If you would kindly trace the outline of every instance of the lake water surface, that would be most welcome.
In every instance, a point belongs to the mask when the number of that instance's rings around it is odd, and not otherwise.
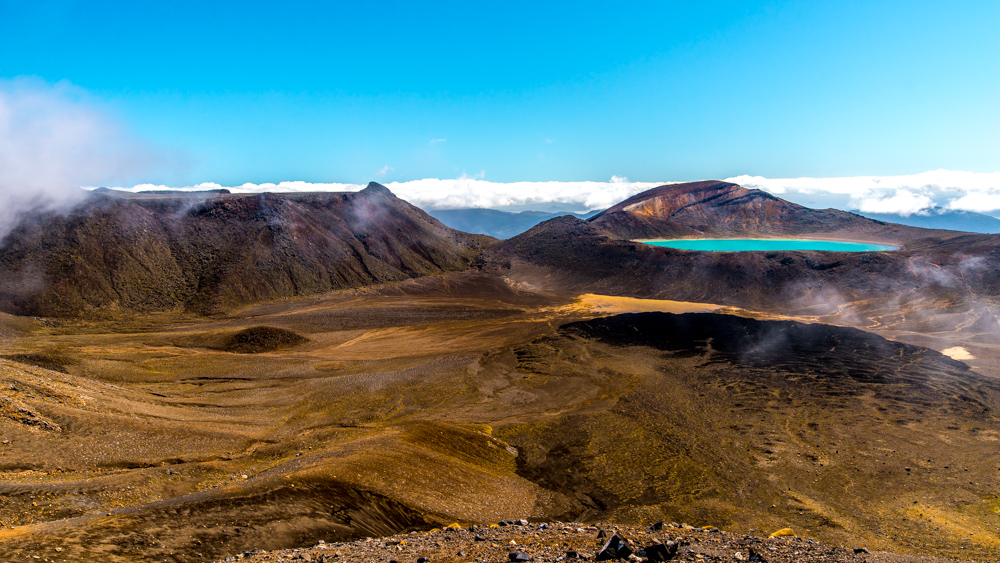
[[[853,252],[888,251],[900,249],[894,246],[870,243],[808,239],[770,239],[672,239],[641,241],[646,244],[684,250],[709,251],[774,251],[807,250]]]

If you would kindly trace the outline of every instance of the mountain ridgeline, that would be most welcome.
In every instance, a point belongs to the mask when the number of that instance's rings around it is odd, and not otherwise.
[[[825,237],[900,243],[929,236],[928,231],[864,218],[855,214],[832,209],[816,210],[786,201],[760,190],[747,189],[735,184],[717,181],[702,181],[683,184],[666,185],[643,192],[612,207],[590,219],[602,232],[614,238],[629,239],[673,238],[678,237],[786,236],[821,235]]]
[[[25,217],[0,244],[0,309],[17,314],[68,316],[97,312],[179,310],[211,313],[250,303],[399,280],[468,268],[482,248],[494,239],[452,230],[374,182],[358,193],[238,194],[135,194],[101,191],[67,214],[47,212]]]
[[[825,295],[853,301],[887,296],[949,299],[1000,295],[1000,237],[892,224],[841,211],[809,209],[765,193],[718,180],[661,186],[634,196],[586,220],[571,216],[555,217],[505,241],[452,229],[375,183],[356,193],[245,194],[160,192],[132,194],[101,189],[69,213],[38,212],[22,219],[0,244],[0,311],[23,315],[68,316],[168,310],[215,314],[256,302],[307,295],[477,267],[535,289],[579,293],[588,292],[709,302],[770,310],[777,307],[807,309]],[[635,240],[682,237],[749,237],[810,237],[888,243],[903,247],[899,252],[837,253],[811,251],[730,253],[702,253],[650,247]]]
[[[876,299],[895,299],[900,303],[933,301],[944,307],[955,307],[983,298],[1000,297],[1000,240],[998,236],[925,229],[887,223],[836,210],[814,210],[791,203],[758,190],[749,190],[726,182],[697,182],[658,187],[633,197],[585,221],[571,217],[555,218],[488,249],[485,263],[498,272],[531,288],[583,293],[588,292],[713,303],[784,312],[797,311],[804,314],[832,312],[842,303]],[[645,245],[635,240],[683,237],[776,237],[808,237],[886,243],[901,246],[900,251],[855,253],[808,251],[747,252],[693,252]]]

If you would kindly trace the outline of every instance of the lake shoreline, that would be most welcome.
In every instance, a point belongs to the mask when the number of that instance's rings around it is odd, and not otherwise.
[[[837,239],[801,238],[749,238],[742,237],[738,238],[683,238],[661,239],[636,239],[632,241],[654,246],[670,248],[679,250],[713,252],[791,251],[863,252],[879,252],[900,250],[900,246],[878,243]]]

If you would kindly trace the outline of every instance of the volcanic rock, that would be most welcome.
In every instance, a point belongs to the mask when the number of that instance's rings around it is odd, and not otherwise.
[[[616,533],[611,536],[596,556],[596,561],[604,561],[618,559],[627,559],[633,552],[627,541],[622,538]]]
[[[648,561],[659,562],[669,561],[676,553],[677,549],[676,545],[672,541],[670,546],[658,543],[647,546],[638,552],[639,557],[645,557]]]

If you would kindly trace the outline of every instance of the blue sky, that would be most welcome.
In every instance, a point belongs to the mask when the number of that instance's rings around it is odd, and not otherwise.
[[[144,165],[112,167],[99,181],[183,185],[213,181],[224,185],[287,181],[367,183],[467,176],[498,182],[607,180],[616,174],[637,181],[689,180],[747,175],[767,177],[900,175],[940,169],[1000,172],[1000,2],[551,2],[439,2],[429,6],[414,2],[29,2],[0,0],[0,77],[8,90],[51,91],[60,104],[83,106],[125,138],[121,145],[142,146]]]

